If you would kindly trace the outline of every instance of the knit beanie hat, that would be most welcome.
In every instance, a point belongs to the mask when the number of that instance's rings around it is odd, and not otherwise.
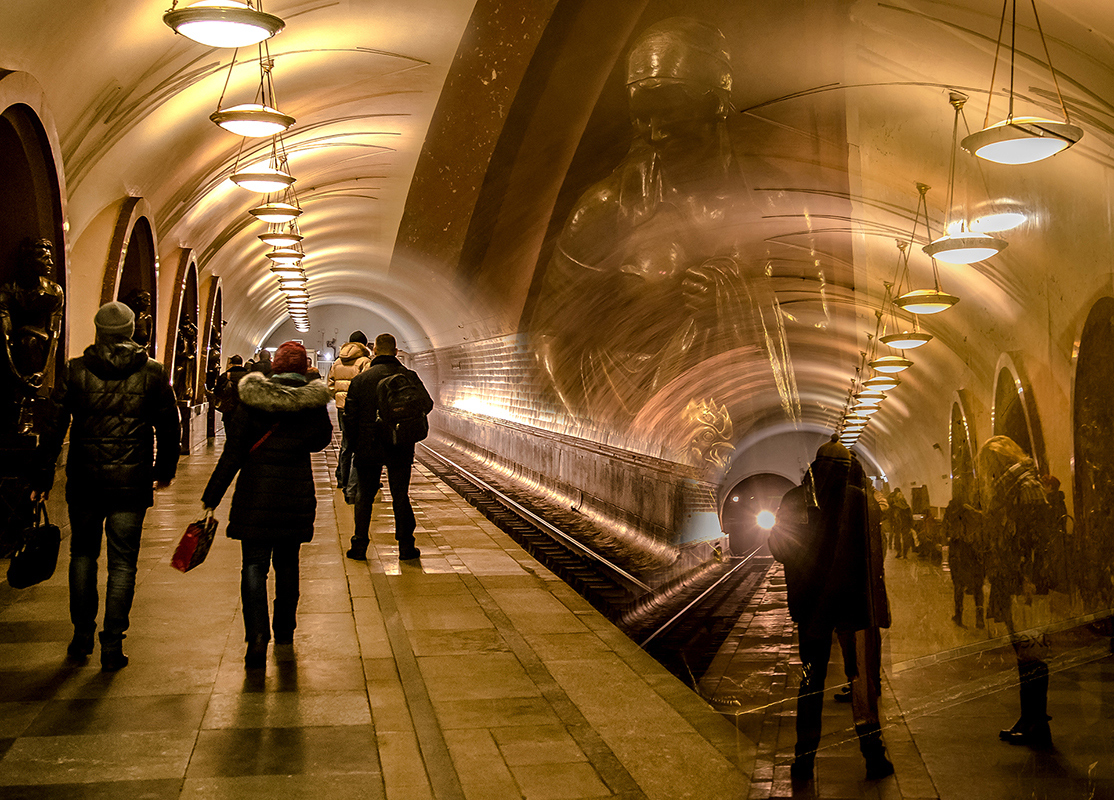
[[[130,337],[134,334],[135,326],[135,315],[131,308],[119,301],[112,301],[101,306],[94,318],[97,335],[104,335]]]
[[[285,373],[294,373],[305,375],[309,365],[307,353],[303,345],[293,341],[287,341],[279,346],[272,360],[272,370],[274,374]]]
[[[838,441],[838,435],[833,434],[830,440],[821,446],[815,455],[819,460],[824,458],[847,462],[852,462],[851,451]]]
[[[367,345],[368,341],[366,334],[359,330],[356,330],[351,333],[348,339],[349,342],[356,342],[362,344]]]

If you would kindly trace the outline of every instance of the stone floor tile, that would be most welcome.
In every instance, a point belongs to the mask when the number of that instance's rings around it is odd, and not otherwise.
[[[148,731],[85,735],[23,737],[17,740],[0,762],[0,785],[72,783],[87,783],[113,781],[173,779],[182,777],[198,736],[196,731],[178,732]]]
[[[564,763],[586,761],[587,757],[562,725],[549,725],[547,726],[512,726],[491,728],[490,730],[507,764],[513,767],[522,765]]]

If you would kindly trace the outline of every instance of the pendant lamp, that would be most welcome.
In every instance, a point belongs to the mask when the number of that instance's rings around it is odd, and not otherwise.
[[[274,36],[283,29],[284,23],[281,18],[253,8],[249,3],[238,0],[201,0],[181,9],[177,8],[178,0],[173,0],[171,10],[164,14],[162,21],[176,32],[196,42],[212,47],[238,48],[258,43]]]
[[[913,365],[913,362],[901,356],[882,356],[869,362],[869,366],[876,371],[887,374],[899,373],[907,369]]]
[[[900,379],[891,375],[884,375],[864,380],[861,385],[865,389],[874,389],[885,392],[896,388],[901,383]]]
[[[1037,29],[1064,120],[1060,121],[1033,116],[1014,116],[1014,92],[1017,24],[1017,0],[1005,0],[1003,7],[988,97],[987,110],[982,129],[962,139],[963,148],[981,158],[998,163],[1012,165],[1032,163],[1048,158],[1072,146],[1083,137],[1083,129],[1071,123],[1040,22],[1035,0],[1030,0]],[[1001,121],[989,126],[991,102],[993,97],[999,54],[1002,48],[1007,9],[1011,9],[1009,55],[1009,92],[1007,117]]]
[[[261,241],[274,248],[292,248],[304,239],[303,235],[296,232],[296,227],[284,228],[280,226],[276,228],[258,236]]]
[[[929,253],[935,286],[931,289],[916,289],[901,295],[893,300],[893,304],[915,314],[931,314],[946,310],[959,302],[959,297],[941,291],[938,266],[935,259]],[[911,241],[915,239],[917,226],[921,209],[924,209],[926,232],[931,239],[931,232],[929,226],[926,193],[930,187],[922,183],[916,183],[919,194],[917,211],[915,216]],[[906,261],[906,270],[909,262]]]
[[[291,222],[302,214],[302,209],[295,205],[283,202],[273,202],[260,205],[249,210],[251,214],[261,221],[271,224],[281,224]]]
[[[219,126],[235,134],[246,137],[261,137],[272,136],[285,131],[294,124],[295,118],[279,111],[273,106],[277,105],[272,73],[275,61],[263,52],[264,44],[260,44],[259,64],[260,80],[255,96],[255,102],[244,103],[227,108],[221,108],[235,64],[234,55],[229,68],[229,76],[225,83],[225,89],[218,100],[217,109],[209,118]]]

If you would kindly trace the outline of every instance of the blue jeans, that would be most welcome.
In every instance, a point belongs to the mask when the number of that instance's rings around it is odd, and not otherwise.
[[[275,594],[273,624],[276,641],[290,641],[296,626],[296,612],[299,599],[299,558],[300,542],[289,540],[259,541],[242,540],[241,595],[246,636],[246,641],[269,641],[271,637],[271,621],[268,614],[268,599],[267,584],[269,568],[273,562],[275,572]]]
[[[146,508],[111,510],[71,506],[69,512],[71,527],[69,579],[71,620],[77,632],[90,634],[95,631],[98,610],[97,565],[103,538],[107,539],[107,581],[102,641],[120,641],[129,627],[129,615],[133,600],[141,535]]]

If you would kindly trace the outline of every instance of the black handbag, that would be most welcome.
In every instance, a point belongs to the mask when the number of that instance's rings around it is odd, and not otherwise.
[[[49,579],[53,574],[57,565],[61,539],[59,527],[49,523],[44,500],[39,500],[36,505],[31,524],[21,532],[22,543],[11,559],[7,573],[7,582],[14,588],[27,588]]]

